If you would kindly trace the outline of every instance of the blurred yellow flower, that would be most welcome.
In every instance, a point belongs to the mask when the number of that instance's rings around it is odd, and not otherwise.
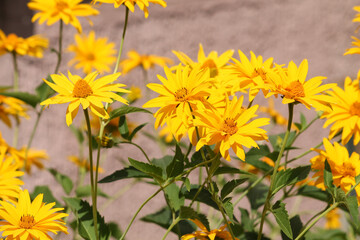
[[[60,231],[68,234],[65,222],[61,219],[68,216],[68,214],[58,212],[63,210],[63,208],[52,208],[55,204],[55,202],[47,204],[43,202],[43,194],[37,195],[35,199],[31,201],[28,190],[20,191],[18,202],[17,201],[14,205],[4,201],[0,201],[1,208],[0,209],[0,218],[4,220],[0,224],[0,231],[5,238],[10,239],[25,239],[23,240],[38,239],[50,240],[53,238],[47,233],[50,232],[56,234]]]
[[[170,143],[174,140],[174,138],[171,131],[170,127],[167,125],[165,125],[159,132],[159,136],[162,137],[164,137],[165,141],[165,142]]]
[[[309,109],[312,107],[323,110],[325,108],[326,108],[331,100],[331,98],[323,93],[323,92],[337,85],[335,84],[327,84],[321,85],[323,79],[327,77],[318,76],[310,79],[306,82],[306,78],[308,71],[308,62],[305,58],[301,63],[298,68],[293,61],[289,62],[287,70],[279,66],[276,66],[276,73],[271,73],[270,78],[272,82],[270,91],[266,97],[274,95],[281,94],[283,98],[282,102],[283,104],[296,103],[302,103]]]
[[[226,225],[222,226],[218,229],[214,229],[210,231],[198,220],[196,219],[191,219],[191,221],[195,223],[201,230],[190,234],[183,235],[180,240],[186,240],[194,238],[197,239],[204,240],[208,239],[213,240],[223,239],[224,240],[231,240],[233,239],[230,233],[224,229],[228,226]],[[237,238],[235,238],[235,240],[240,240]]]
[[[255,113],[258,108],[258,104],[248,109],[242,109],[243,97],[242,95],[238,100],[236,96],[231,100],[226,97],[226,104],[224,112],[216,109],[199,111],[193,113],[195,117],[194,124],[196,126],[200,126],[205,128],[205,135],[201,138],[196,146],[197,152],[202,146],[215,144],[215,150],[216,152],[220,151],[221,155],[227,160],[230,161],[229,149],[232,148],[235,153],[241,160],[245,160],[245,153],[242,146],[249,148],[254,147],[259,147],[255,141],[260,140],[265,140],[268,138],[265,131],[259,127],[269,124],[269,118],[259,118],[251,121],[251,119],[257,116]]]
[[[75,68],[78,69],[82,68],[82,69],[85,74],[89,74],[91,72],[95,69],[97,71],[101,73],[110,71],[110,67],[116,60],[115,56],[114,56],[116,52],[114,48],[115,44],[111,42],[107,44],[107,38],[100,38],[96,39],[94,31],[91,31],[88,36],[84,35],[76,34],[75,37],[76,44],[68,46],[68,51],[76,53],[74,57],[69,63],[70,66],[76,63]]]
[[[120,66],[123,74],[126,74],[137,67],[140,66],[146,71],[152,68],[156,65],[163,67],[167,66],[167,64],[173,64],[173,61],[169,58],[159,56],[155,55],[145,55],[147,54],[142,55],[135,51],[136,50],[132,50],[127,53],[128,59],[125,59],[120,62]]]
[[[27,55],[39,58],[42,58],[44,49],[48,48],[49,42],[49,40],[39,35],[34,35],[25,39],[28,49],[27,50]]]
[[[12,33],[6,36],[4,32],[0,29],[0,55],[2,55],[8,52],[10,53],[14,53],[13,52],[19,55],[25,55],[27,52],[27,45],[24,39],[25,38],[19,37],[16,34]]]
[[[132,12],[134,12],[135,4],[138,5],[138,6],[144,13],[145,18],[147,18],[149,14],[147,7],[149,6],[149,3],[152,3],[160,5],[165,8],[167,5],[165,1],[163,0],[93,0],[92,3],[94,3],[94,4],[98,2],[103,3],[110,3],[114,4],[114,7],[117,8],[123,4]]]
[[[92,8],[91,4],[82,3],[81,4],[82,0],[32,0],[28,3],[28,7],[32,10],[39,11],[32,17],[32,23],[39,19],[39,24],[43,24],[47,20],[47,25],[51,25],[60,20],[61,20],[66,24],[70,24],[76,28],[79,33],[83,31],[80,23],[77,17],[79,16],[84,17],[99,14],[98,10]]]
[[[10,201],[15,204],[15,201],[18,197],[20,189],[21,189],[20,186],[24,184],[18,177],[22,176],[24,173],[18,170],[20,166],[17,162],[15,162],[13,158],[6,156],[6,147],[4,146],[0,146],[0,199],[6,201]]]
[[[325,228],[328,229],[337,229],[341,227],[341,223],[340,220],[341,214],[340,216],[338,208],[336,208],[330,211],[330,212],[326,214],[325,219],[326,217],[326,221]]]
[[[27,110],[28,110],[25,106],[25,102],[22,101],[18,99],[11,97],[4,96],[0,95],[0,120],[1,120],[9,127],[13,126],[12,125],[9,116],[13,117],[18,123],[20,121],[20,117],[25,117],[23,118],[29,119],[29,115],[27,114]]]
[[[128,93],[127,98],[130,103],[131,103],[141,98],[142,98],[142,91],[139,87],[135,86],[131,86],[130,89],[130,93]]]
[[[346,50],[346,53],[345,51],[344,55],[355,54],[360,54],[360,39],[356,38],[357,37],[352,36],[353,41],[352,44],[353,47]]]
[[[70,156],[68,156],[68,160],[75,164],[77,166],[81,168],[83,168],[87,171],[90,171],[90,165],[89,161],[85,158],[80,159],[79,157],[72,155]],[[103,168],[99,167],[99,173],[103,173],[104,172]],[[93,170],[94,171],[96,171],[96,167],[94,165]]]
[[[68,71],[68,78],[62,74],[52,74],[51,78],[55,83],[48,82],[47,80],[43,79],[47,84],[59,94],[40,103],[40,105],[59,104],[70,102],[67,109],[66,116],[66,122],[68,126],[70,125],[77,114],[80,104],[81,104],[84,110],[89,107],[92,112],[99,117],[106,119],[110,118],[104,107],[102,102],[112,103],[113,99],[120,102],[127,104],[127,101],[115,93],[121,92],[128,93],[129,91],[122,88],[125,84],[113,83],[122,74],[118,73],[105,76],[95,80],[98,74],[97,72],[89,73],[84,79],[77,75],[73,75]]]
[[[21,167],[25,167],[25,171],[29,174],[31,174],[31,169],[34,164],[37,168],[42,169],[44,168],[43,162],[41,161],[46,160],[50,159],[49,158],[45,150],[37,150],[30,148],[27,153],[27,157],[25,156],[26,152],[26,147],[24,147],[17,151],[16,154],[21,165]]]
[[[346,77],[344,85],[344,90],[337,86],[333,88],[333,91],[326,92],[331,96],[332,100],[330,104],[331,108],[324,112],[321,118],[326,118],[327,120],[324,124],[324,128],[329,127],[327,126],[332,125],[330,129],[329,139],[331,140],[337,133],[342,132],[342,144],[345,145],[353,136],[353,141],[354,145],[358,144],[360,140],[360,99],[359,78],[353,81],[348,77]]]

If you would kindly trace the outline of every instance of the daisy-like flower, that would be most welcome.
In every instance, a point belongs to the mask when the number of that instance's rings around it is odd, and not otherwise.
[[[66,24],[70,24],[76,28],[79,33],[83,31],[80,23],[77,17],[79,16],[84,17],[94,15],[98,15],[99,13],[95,8],[94,10],[90,4],[81,3],[83,0],[32,0],[28,3],[28,7],[32,10],[39,11],[32,17],[32,23],[39,19],[39,24],[43,24],[47,20],[47,25],[51,25],[60,20],[61,20]]]
[[[29,115],[27,114],[27,110],[29,110],[25,107],[26,103],[18,99],[11,97],[4,96],[0,95],[0,120],[2,120],[8,127],[12,127],[11,121],[9,117],[13,117],[18,123],[20,121],[20,117],[25,117],[23,118],[29,119]]]
[[[47,47],[48,49],[49,41],[49,40],[39,35],[34,35],[25,39],[28,49],[27,50],[27,55],[39,58],[42,58],[43,56],[43,52]]]
[[[251,59],[249,60],[244,53],[240,50],[238,50],[240,61],[234,58],[230,58],[234,61],[229,68],[229,73],[231,81],[233,85],[234,91],[238,91],[245,88],[249,88],[249,101],[252,101],[261,89],[266,95],[269,90],[269,73],[273,71],[273,58],[270,58],[264,61],[262,56],[257,56],[250,50]]]
[[[194,69],[196,67],[200,67],[200,69],[209,69],[210,73],[210,77],[214,78],[218,76],[227,64],[232,56],[234,51],[232,50],[228,50],[219,56],[217,52],[216,51],[212,51],[206,56],[204,51],[203,48],[202,44],[199,44],[199,49],[198,53],[197,62],[195,62],[183,52],[176,51],[172,51],[178,58],[181,62],[183,64],[186,66],[190,66],[191,69]]]
[[[328,93],[332,98],[331,105],[330,103],[331,109],[325,111],[321,118],[326,118],[327,120],[324,124],[323,128],[325,128],[332,124],[330,130],[329,139],[331,140],[338,132],[342,131],[342,144],[345,145],[353,136],[353,141],[354,145],[358,144],[360,140],[360,96],[359,81],[360,71],[358,72],[358,78],[353,81],[348,77],[346,77],[344,85],[344,90],[339,87],[338,86],[334,87],[332,91],[328,91]]]
[[[271,90],[266,97],[273,95],[281,94],[283,97],[282,103],[284,104],[295,103],[299,102],[305,105],[309,110],[312,106],[318,109],[325,109],[331,100],[329,96],[322,94],[325,91],[337,85],[335,84],[327,84],[321,85],[323,80],[327,77],[319,76],[310,79],[306,81],[306,77],[308,72],[308,62],[305,58],[301,63],[298,68],[293,61],[289,62],[287,70],[278,66],[276,68],[276,73],[272,73],[270,76],[272,83]]]
[[[325,167],[326,153],[324,150],[318,149],[312,149],[310,150],[316,151],[319,155],[316,156],[310,159],[311,167],[312,170],[316,172],[314,174],[311,178],[315,180],[312,183],[312,185],[320,189],[325,191],[326,189],[324,183],[324,175],[323,175]]]
[[[229,149],[232,148],[235,153],[241,160],[245,160],[245,154],[242,146],[249,148],[254,147],[258,147],[256,140],[265,140],[268,138],[265,131],[259,127],[269,124],[269,118],[259,118],[254,120],[250,120],[258,115],[255,114],[258,108],[258,104],[248,109],[242,109],[243,97],[242,95],[238,100],[236,96],[230,101],[227,97],[225,109],[223,112],[216,109],[193,112],[195,116],[194,125],[197,126],[205,127],[205,136],[200,139],[196,146],[196,150],[199,150],[202,146],[215,144],[215,150],[216,152],[220,151],[221,155],[227,160],[230,161]]]
[[[321,157],[324,161],[327,160],[330,166],[332,172],[333,178],[333,184],[337,187],[339,187],[346,193],[354,186],[356,185],[355,177],[360,174],[360,158],[358,153],[354,152],[349,156],[348,150],[343,146],[336,142],[332,145],[328,139],[324,138],[323,142],[325,150],[320,152]],[[360,185],[354,188],[357,195],[358,203],[360,203]],[[324,181],[323,175],[319,174],[319,181]]]
[[[68,160],[75,164],[77,166],[81,168],[83,168],[87,171],[90,171],[90,164],[88,160],[84,158],[80,159],[79,157],[72,155],[70,156],[68,156]],[[99,173],[105,172],[104,171],[100,166],[99,168]],[[94,166],[93,169],[93,171],[96,171],[96,166]]]
[[[20,166],[18,163],[13,160],[13,158],[6,156],[6,147],[4,146],[0,146],[0,199],[4,200],[5,201],[10,201],[14,203],[15,201],[18,197],[20,189],[20,186],[24,184],[18,177],[22,176],[24,173],[18,170]]]
[[[120,66],[123,74],[126,74],[137,67],[140,66],[146,71],[150,69],[150,68],[154,68],[156,64],[157,65],[163,67],[167,66],[167,64],[173,64],[173,62],[170,58],[153,55],[139,54],[136,50],[132,50],[127,53],[128,59],[123,60],[120,62]]]
[[[8,52],[10,53],[14,53],[13,52],[19,55],[24,55],[27,53],[28,47],[26,43],[24,38],[20,37],[13,33],[6,35],[0,28],[0,55],[2,55]]]
[[[191,219],[191,221],[195,223],[201,230],[190,234],[183,235],[180,240],[186,240],[194,238],[197,239],[204,240],[208,239],[212,240],[219,239],[228,240],[232,240],[232,237],[230,233],[224,229],[228,226],[226,225],[222,226],[218,229],[214,229],[210,231],[198,220],[196,219]],[[238,237],[234,239],[238,240]]]
[[[68,78],[62,74],[52,74],[51,78],[54,82],[53,84],[45,79],[42,79],[54,90],[59,93],[59,94],[40,103],[42,105],[69,103],[66,114],[66,122],[68,126],[70,125],[77,114],[80,104],[81,104],[84,110],[90,108],[91,112],[101,118],[108,119],[109,116],[104,107],[102,102],[112,103],[113,99],[120,102],[127,104],[127,101],[115,93],[121,92],[128,93],[129,91],[122,88],[126,85],[118,83],[113,83],[122,73],[117,73],[105,76],[95,80],[98,74],[97,72],[90,73],[84,79],[77,75],[73,75],[68,71]]]
[[[325,226],[326,229],[337,229],[341,227],[341,223],[340,220],[341,214],[340,216],[338,208],[336,208],[327,213],[325,217],[326,221]]]
[[[26,173],[31,174],[31,169],[34,164],[37,168],[42,169],[44,168],[43,160],[48,160],[49,158],[46,152],[47,151],[41,150],[29,149],[27,153],[27,157],[25,157],[26,151],[26,147],[22,147],[16,154],[18,159],[20,164],[21,164],[21,167],[25,167],[25,169]]]
[[[94,4],[98,2],[103,3],[109,3],[114,4],[114,7],[117,8],[121,6],[123,4],[132,12],[134,12],[135,6],[135,4],[138,5],[138,6],[144,13],[145,18],[147,18],[149,14],[148,10],[149,4],[150,3],[158,4],[159,5],[165,8],[167,5],[165,1],[163,0],[94,0],[92,1]]]
[[[345,51],[344,55],[359,54],[360,54],[360,39],[356,38],[357,37],[352,36],[353,41],[352,44],[353,47],[346,50],[346,53]]]
[[[142,98],[142,92],[140,88],[136,86],[131,86],[130,88],[130,92],[127,96],[128,101],[131,103],[141,98]]]
[[[107,44],[107,38],[100,38],[96,39],[94,31],[91,31],[88,36],[77,34],[75,37],[76,44],[68,46],[68,51],[75,53],[75,57],[69,62],[69,65],[72,65],[76,63],[75,68],[78,69],[82,68],[83,71],[86,75],[93,71],[93,69],[101,73],[110,71],[110,67],[116,60],[115,56],[114,56],[116,52],[114,48],[115,44],[111,42]]]
[[[176,118],[183,123],[186,124],[192,119],[192,115],[190,107],[194,110],[200,106],[197,105],[204,105],[204,98],[211,95],[210,89],[212,81],[209,77],[209,70],[201,70],[198,68],[191,71],[187,65],[185,68],[177,68],[176,73],[172,73],[170,69],[166,67],[164,69],[167,79],[159,75],[157,76],[163,85],[155,83],[147,84],[147,87],[160,94],[157,98],[152,99],[143,105],[144,108],[157,107],[161,108],[153,115],[156,119],[155,124],[155,128],[157,128],[165,123],[168,118]]]
[[[39,239],[46,240],[50,240],[52,239],[48,232],[51,232],[55,234],[60,231],[68,234],[65,222],[61,219],[69,215],[68,214],[58,212],[63,210],[63,208],[52,208],[56,202],[47,204],[43,203],[43,194],[40,194],[31,202],[29,194],[27,190],[19,192],[18,202],[14,204],[14,205],[4,201],[0,201],[1,208],[0,209],[0,218],[4,220],[0,222],[0,231],[4,237],[8,239],[25,240]]]

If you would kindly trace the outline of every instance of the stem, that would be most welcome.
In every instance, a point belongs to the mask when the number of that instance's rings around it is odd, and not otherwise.
[[[57,53],[58,59],[54,73],[57,74],[62,60],[62,46],[63,30],[63,22],[64,21],[60,20],[59,32],[59,36],[58,47],[59,47]]]
[[[92,196],[92,201],[93,205],[92,208],[94,223],[95,235],[97,240],[99,240],[99,238],[97,226],[97,217],[96,198],[96,193],[95,189],[96,189],[97,182],[94,183],[93,168],[92,146],[92,138],[90,121],[89,116],[88,109],[84,109],[84,113],[86,121],[88,132],[89,151],[90,169],[91,192]]]
[[[171,231],[174,226],[178,224],[177,223],[180,221],[180,217],[177,217],[172,223],[167,230],[162,239],[163,240],[165,240],[167,236]],[[180,235],[180,232],[179,233]]]
[[[118,69],[121,57],[123,46],[126,30],[128,22],[129,9],[126,7],[125,6],[126,11],[125,16],[124,28],[123,29],[122,37],[119,50],[116,63],[114,70],[113,74],[114,73],[116,73]]]
[[[296,238],[295,240],[299,240],[303,235],[305,235],[308,230],[314,225],[323,217],[332,210],[336,208],[337,207],[339,203],[335,202],[337,203],[335,203],[329,208],[325,211],[324,211],[317,217],[304,229],[302,231]]]
[[[142,148],[138,145],[132,142],[126,141],[121,141],[117,143],[122,144],[124,144],[122,143],[129,144],[136,146],[140,151],[141,149],[141,151],[146,158],[149,163],[151,164],[151,162],[148,156]]]
[[[264,206],[261,219],[259,231],[257,240],[260,240],[262,236],[263,226],[267,211],[269,208],[270,201],[273,194],[273,189],[276,177],[282,156],[284,152],[291,129],[293,114],[294,103],[289,103],[288,106],[289,114],[287,130],[284,137],[280,151],[274,167],[272,177],[271,175],[271,180],[269,189],[266,200]]]
[[[15,51],[12,52],[13,60],[14,72],[13,87],[13,91],[16,92],[19,90],[19,71],[17,61],[17,56]],[[12,147],[17,148],[19,132],[19,121],[17,121],[15,127],[14,125],[13,140]]]

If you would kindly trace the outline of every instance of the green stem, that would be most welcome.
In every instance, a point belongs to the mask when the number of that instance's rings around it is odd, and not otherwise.
[[[294,158],[290,159],[287,163],[290,163],[299,159],[312,152],[313,152],[313,150],[309,150],[305,152]],[[322,147],[323,142],[322,142],[318,144],[314,147],[315,149],[320,147],[321,145]]]
[[[97,240],[99,240],[98,230],[97,225],[97,215],[96,198],[97,198],[95,189],[96,189],[97,182],[96,180],[94,184],[93,166],[92,147],[92,138],[90,121],[89,116],[88,109],[84,109],[84,113],[86,121],[88,133],[89,152],[90,170],[91,193],[92,197],[92,201],[93,205],[92,208],[94,223],[95,235]]]
[[[123,45],[125,37],[126,30],[128,22],[129,9],[126,7],[125,6],[126,11],[125,16],[124,28],[123,29],[122,37],[119,50],[116,63],[114,70],[113,74],[114,72],[115,74],[118,70],[119,65],[120,61],[123,48]]]
[[[267,211],[269,208],[270,201],[273,194],[273,189],[276,177],[282,156],[284,152],[291,129],[293,114],[294,103],[290,103],[289,105],[288,103],[289,118],[288,123],[287,130],[285,134],[279,154],[274,166],[273,173],[271,177],[271,180],[269,189],[265,203],[263,208],[258,237],[257,239],[260,240],[262,236],[263,226]]]
[[[180,217],[177,217],[172,223],[167,230],[162,239],[163,240],[165,240],[167,236],[171,231],[173,227],[177,225],[177,223],[181,220]]]
[[[63,21],[61,20],[60,19],[59,34],[58,49],[57,54],[58,58],[54,73],[57,74],[59,70],[60,64],[61,66],[62,56],[62,47],[63,31]]]
[[[13,87],[13,91],[16,92],[19,90],[19,70],[17,62],[17,56],[15,51],[13,51],[12,54],[13,58],[14,72]],[[14,125],[13,140],[12,147],[17,148],[19,133],[19,121],[17,121],[15,127]]]
[[[149,163],[151,164],[151,162],[148,156],[142,148],[138,145],[132,142],[126,141],[121,141],[117,143],[121,144],[125,143],[126,144],[130,144],[138,148],[143,154]]]
[[[329,208],[325,211],[324,211],[311,222],[306,228],[302,230],[300,234],[297,236],[295,240],[297,240],[301,239],[302,236],[305,235],[308,230],[313,226],[323,217],[332,210],[336,208],[339,204],[337,201],[336,203],[335,203]]]

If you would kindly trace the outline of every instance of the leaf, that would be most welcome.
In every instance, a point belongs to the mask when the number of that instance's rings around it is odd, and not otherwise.
[[[78,141],[80,144],[84,142],[84,136],[80,128],[73,127],[75,126],[73,124],[69,126],[69,127],[71,131],[76,137]]]
[[[300,113],[300,114],[301,129],[300,130],[304,129],[306,127],[307,123],[305,115],[302,113]]]
[[[291,169],[281,170],[281,171],[277,173],[275,180],[274,187],[272,194],[274,194],[284,187],[286,186],[295,184],[295,183],[303,180],[306,179],[311,169],[310,165],[306,166],[301,166]]]
[[[196,201],[206,204],[209,206],[213,207],[214,209],[218,210],[218,206],[217,205],[212,199],[212,197],[209,191],[205,189],[202,189],[195,200]],[[197,184],[196,186],[192,186],[190,191],[185,191],[184,187],[181,191],[185,198],[191,200],[195,197],[195,195],[199,189],[199,187]]]
[[[184,169],[184,155],[182,154],[180,146],[177,144],[176,143],[176,148],[175,155],[171,163],[167,166],[166,170],[167,176],[168,178],[173,177],[175,177],[183,173]]]
[[[293,216],[290,220],[291,229],[293,234],[293,239],[294,239],[300,234],[303,227],[303,225],[299,216],[300,215]],[[282,230],[281,232],[282,240],[291,240],[291,238],[288,238]],[[303,240],[305,238],[303,237],[299,239]]]
[[[343,232],[343,230],[337,229],[326,229],[319,228],[315,229],[317,230],[316,232],[310,231],[304,236],[306,236],[306,240],[349,240],[346,234],[346,233]]]
[[[239,207],[239,209],[241,213],[241,225],[243,226],[244,230],[249,232],[254,231],[254,220],[251,220],[248,210]]]
[[[331,168],[327,160],[325,160],[325,165],[324,172],[323,177],[324,175],[324,183],[327,189],[332,193],[333,193],[335,188],[333,184],[333,177],[332,173]]]
[[[109,222],[108,225],[110,232],[111,236],[115,238],[116,239],[120,239],[122,235],[122,232],[119,227],[117,223],[113,222]]]
[[[240,169],[227,166],[224,166],[220,167],[215,171],[213,175],[216,176],[214,175],[231,174],[239,174],[252,175],[252,174],[246,171],[240,170]]]
[[[164,189],[164,191],[168,200],[169,204],[174,211],[176,211],[180,210],[180,207],[184,205],[184,203],[185,197],[183,196],[180,197],[180,190],[178,186],[174,183],[172,183]]]
[[[290,223],[288,214],[285,208],[285,204],[279,201],[278,201],[272,206],[271,210],[273,214],[275,217],[276,221],[280,227],[281,229],[286,235],[288,237],[291,239],[293,239],[293,235],[292,230]]]
[[[185,184],[185,186],[188,192],[189,191],[191,190],[191,186],[190,181],[188,178],[185,178],[184,182]]]
[[[132,166],[141,171],[151,176],[155,179],[160,182],[163,182],[162,173],[162,169],[159,167],[145,163],[137,161],[131,158],[129,158],[129,161]]]
[[[285,134],[286,133],[280,133],[282,134],[273,135],[269,136],[269,140],[274,150],[275,151],[279,152],[282,145],[282,141],[284,140]],[[291,131],[288,138],[287,143],[284,150],[293,149],[295,148],[291,148],[290,143],[292,143],[296,135],[296,131]]]
[[[36,186],[34,190],[30,196],[32,200],[36,198],[37,195],[42,194],[43,194],[43,202],[46,203],[51,203],[55,202],[56,203],[54,207],[59,208],[63,207],[62,206],[58,201],[53,195],[51,191],[48,186]]]
[[[247,195],[247,197],[250,203],[251,207],[251,209],[258,210],[258,208],[265,204],[266,197],[268,193],[269,189],[270,188],[266,185],[261,183],[259,184],[257,184],[254,188],[250,189]]]
[[[83,198],[83,197],[87,197],[91,196],[91,187],[90,185],[87,185],[83,186],[79,186],[76,190],[76,197]],[[98,188],[97,193],[98,196],[101,196],[105,198],[109,198],[110,196],[105,193]]]
[[[229,218],[232,223],[234,220],[233,213],[233,209],[234,211],[233,205],[230,200],[230,198],[229,198],[223,203],[223,207],[226,213],[226,214]]]
[[[120,133],[123,138],[130,141],[128,138],[129,138],[129,131],[127,123],[126,118],[125,116],[120,116],[119,120],[118,129]]]
[[[78,220],[78,231],[81,237],[87,240],[96,240],[95,233],[92,209],[88,202],[85,201],[78,198],[64,198],[64,200],[70,208]],[[102,218],[97,211],[97,226],[100,240],[108,240],[110,237],[110,231],[109,226],[105,224],[103,216]]]
[[[297,194],[300,195],[309,197],[320,200],[320,201],[329,202],[330,198],[331,200],[331,195],[327,192],[320,189],[314,186],[305,185],[298,190]]]
[[[147,123],[143,123],[145,124],[142,124],[136,127],[131,133],[128,139],[130,140],[128,141],[132,141],[132,140],[138,131],[139,131],[144,127],[148,124]]]
[[[243,183],[248,179],[246,178],[241,178],[239,179],[235,179],[228,182],[224,185],[221,191],[221,199],[225,199],[225,197],[231,193],[236,187]]]
[[[56,180],[62,187],[67,195],[69,195],[73,187],[73,183],[71,179],[67,176],[62,174],[55,170],[56,169],[50,168],[52,169],[48,169],[50,173],[54,176]]]
[[[261,170],[265,172],[267,172],[271,170],[273,168],[263,161],[259,160],[262,158],[271,154],[271,153],[267,145],[260,145],[259,148],[251,148],[245,155],[245,162],[252,165]]]
[[[123,105],[125,106],[120,107],[116,109],[115,109],[109,113],[110,119],[109,117],[109,121],[117,117],[128,114],[128,113],[141,112],[152,114],[151,112],[145,109],[131,106]]]
[[[348,209],[354,224],[357,229],[359,229],[360,225],[359,215],[358,204],[357,197],[356,195],[352,196],[348,195],[346,198],[346,206]]]
[[[180,218],[185,220],[186,219],[197,219],[198,217],[198,216],[197,212],[190,207],[185,206],[181,206],[180,211],[180,215],[179,213]]]
[[[19,99],[23,101],[34,108],[35,108],[40,101],[39,97],[36,95],[31,94],[26,92],[0,92],[0,95],[11,97],[13,97]]]
[[[145,173],[144,173],[137,169],[131,166],[130,167],[115,171],[115,172],[105,177],[98,182],[99,183],[107,183],[117,181],[122,179],[135,178],[151,178],[151,176]]]
[[[51,96],[52,95],[56,93],[50,86],[43,81],[36,87],[36,89],[35,90],[38,96],[39,100],[39,102],[41,102],[45,100]],[[50,75],[47,76],[47,81],[52,82],[53,82]]]

